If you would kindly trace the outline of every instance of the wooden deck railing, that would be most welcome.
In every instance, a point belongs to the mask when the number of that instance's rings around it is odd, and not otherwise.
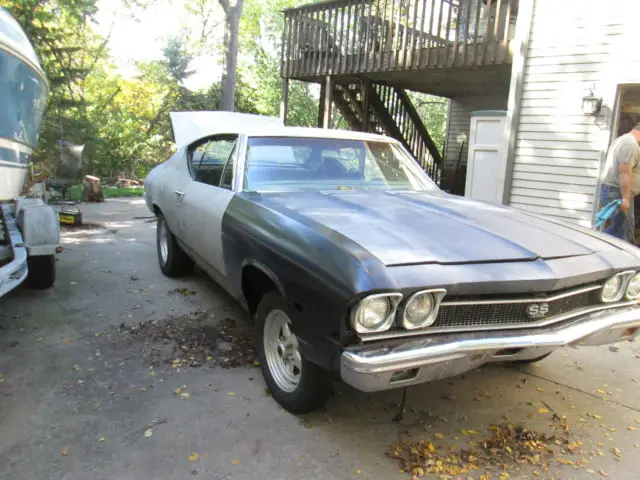
[[[282,76],[300,78],[339,74],[365,73],[465,66],[510,63],[509,42],[514,36],[518,0],[332,0],[286,10],[282,52]]]

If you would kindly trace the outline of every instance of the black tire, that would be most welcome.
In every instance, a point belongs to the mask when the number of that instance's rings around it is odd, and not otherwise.
[[[193,272],[194,264],[193,260],[185,253],[178,243],[175,237],[169,228],[163,215],[159,213],[157,221],[157,250],[159,265],[162,272],[168,277],[176,277],[188,275]],[[162,251],[163,236],[166,236],[166,253]]]
[[[510,362],[516,365],[526,365],[536,363],[545,359],[554,352],[549,352],[549,353],[530,359],[523,359]]]
[[[47,289],[52,287],[55,281],[56,275],[56,262],[55,255],[42,255],[40,256],[31,256],[27,258],[28,268],[27,285],[32,288],[42,290]]]
[[[301,364],[299,371],[299,381],[293,390],[289,391],[281,388],[272,369],[277,370],[277,366],[272,368],[265,352],[267,341],[265,335],[266,320],[270,313],[280,311],[290,318],[289,309],[286,301],[278,292],[272,291],[262,297],[256,313],[256,336],[257,352],[265,381],[274,399],[284,408],[290,412],[296,414],[307,413],[323,407],[333,391],[333,382],[330,373],[321,367],[306,360],[300,354]]]

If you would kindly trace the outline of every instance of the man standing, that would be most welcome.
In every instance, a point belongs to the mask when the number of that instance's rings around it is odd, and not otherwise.
[[[619,211],[605,227],[604,232],[633,243],[635,223],[634,212],[634,196],[640,193],[640,122],[630,132],[619,137],[613,141],[609,148],[601,177],[600,200],[600,206],[603,207],[614,200],[622,200]]]

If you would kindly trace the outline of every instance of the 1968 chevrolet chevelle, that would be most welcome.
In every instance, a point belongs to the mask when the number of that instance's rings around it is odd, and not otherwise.
[[[359,390],[373,391],[406,386],[459,374],[491,361],[533,362],[566,345],[600,345],[634,338],[640,327],[640,250],[608,236],[576,226],[561,224],[511,209],[476,202],[441,192],[397,141],[381,136],[352,132],[284,127],[276,119],[218,112],[172,113],[178,151],[150,173],[144,185],[147,204],[157,216],[157,242],[160,267],[168,277],[189,273],[195,262],[243,305],[255,317],[258,352],[265,380],[278,402],[292,412],[305,412],[321,406],[330,394],[336,376]]]

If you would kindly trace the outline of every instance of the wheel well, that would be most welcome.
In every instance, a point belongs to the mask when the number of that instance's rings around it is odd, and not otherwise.
[[[162,212],[158,205],[154,204],[153,205],[153,211],[156,217],[158,217]]]
[[[272,290],[278,291],[277,285],[275,283],[269,276],[257,267],[249,265],[244,268],[242,272],[242,281],[241,279],[242,292],[246,300],[249,311],[252,316],[256,312],[259,303],[264,294]]]

